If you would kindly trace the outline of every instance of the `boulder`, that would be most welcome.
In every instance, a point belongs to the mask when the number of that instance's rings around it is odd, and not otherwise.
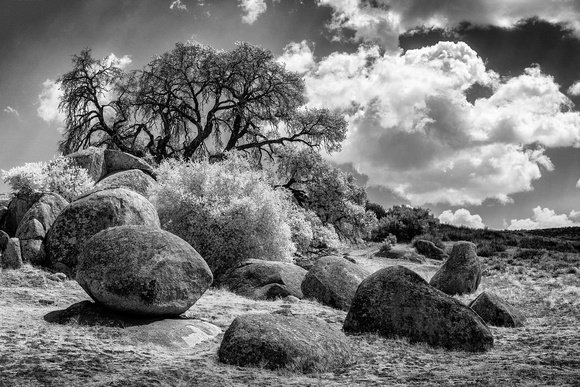
[[[141,170],[135,169],[115,172],[106,176],[99,181],[90,192],[95,192],[107,189],[120,188],[126,188],[134,191],[146,197],[150,197],[148,193],[150,189],[157,185],[156,180]]]
[[[16,233],[16,237],[20,239],[42,239],[45,237],[46,233],[45,229],[41,223],[37,219],[34,218],[21,222],[18,228]]]
[[[432,346],[441,347],[452,350],[459,350],[479,352],[491,349],[493,345],[492,334],[479,315],[464,304],[432,287],[415,272],[402,266],[392,266],[380,270],[367,277],[359,286],[343,325],[344,332],[357,333],[372,332],[387,337],[407,337],[412,342],[424,342]]]
[[[219,279],[219,284],[225,286],[231,291],[242,296],[254,299],[271,299],[285,297],[291,295],[298,298],[302,298],[301,284],[307,272],[306,270],[292,263],[259,260],[257,259],[251,259],[239,263],[224,273]]]
[[[353,297],[359,285],[369,274],[365,269],[340,257],[332,256],[327,256],[319,259],[307,273],[301,286],[302,292],[305,298],[312,298],[328,306],[338,309],[348,311]]]
[[[41,194],[37,201],[25,213],[16,232],[16,236],[22,239],[26,239],[43,238],[46,233],[51,227],[58,216],[64,209],[69,204],[68,201],[58,194],[50,192]],[[25,235],[27,231],[31,227],[40,230],[37,224],[32,225],[29,223],[35,220],[40,223],[41,226],[44,231],[39,231],[40,235],[35,236],[34,234]]]
[[[8,234],[5,232],[1,230],[0,231],[0,254],[2,254],[6,248],[7,245],[10,238]]]
[[[16,234],[17,229],[24,216],[29,209],[42,197],[43,193],[32,193],[30,194],[20,194],[13,197],[8,206],[7,212],[4,216],[2,228],[9,236],[14,237]]]
[[[482,272],[482,265],[476,253],[476,245],[470,242],[457,242],[453,247],[450,257],[436,273],[431,279],[430,283],[431,285],[449,295],[472,293],[476,291],[480,283]]]
[[[237,317],[226,331],[218,351],[219,361],[228,364],[247,367],[261,367],[272,370],[281,369],[306,373],[311,372],[327,372],[339,369],[349,364],[352,357],[352,351],[344,333],[321,320],[316,318],[285,316],[277,314],[250,314]]]
[[[117,188],[93,193],[73,202],[64,209],[53,224],[46,238],[46,251],[49,266],[56,271],[63,272],[73,279],[76,273],[77,258],[85,243],[94,235],[100,231],[110,227],[125,225],[144,225],[159,228],[159,219],[155,208],[146,198],[130,190],[122,188]]]
[[[159,316],[178,315],[188,310],[210,286],[213,279],[209,267],[195,249],[182,239],[166,231],[156,228],[144,226],[127,225],[105,229],[93,236],[83,247],[79,256],[76,280],[92,299],[116,312],[142,316]]]
[[[21,268],[23,264],[19,240],[16,238],[10,238],[4,251],[1,257],[1,265],[2,269],[17,269]]]
[[[106,149],[104,155],[107,174],[134,169],[139,169],[153,177],[156,178],[153,168],[146,162],[140,158],[121,151]]]
[[[76,165],[87,170],[89,176],[96,182],[100,180],[107,173],[105,163],[105,150],[102,148],[90,147],[67,155],[67,157],[73,160]]]
[[[448,258],[448,255],[441,249],[436,246],[433,242],[425,240],[417,240],[414,245],[418,253],[423,255],[428,258],[436,260],[444,260]]]
[[[503,299],[493,293],[483,292],[474,300],[468,306],[475,311],[486,323],[493,326],[506,327],[522,327],[525,323],[525,318],[523,314]]]
[[[42,239],[20,239],[20,245],[22,260],[23,262],[32,264],[34,266],[46,266],[46,256],[44,242]]]

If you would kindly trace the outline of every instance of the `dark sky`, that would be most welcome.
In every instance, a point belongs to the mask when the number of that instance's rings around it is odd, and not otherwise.
[[[97,59],[113,54],[129,69],[142,68],[152,56],[172,49],[175,43],[194,40],[223,49],[231,48],[239,40],[268,47],[291,69],[303,73],[310,106],[324,106],[343,113],[349,122],[349,134],[341,152],[327,157],[367,185],[370,199],[386,206],[401,203],[431,208],[443,221],[480,227],[545,227],[573,225],[579,220],[580,136],[580,35],[580,1],[454,0],[114,0],[4,0],[0,4],[0,169],[6,170],[28,162],[47,161],[55,155],[63,121],[57,109],[59,92],[57,78],[71,68],[70,56],[89,46]],[[9,188],[0,182],[0,192]]]

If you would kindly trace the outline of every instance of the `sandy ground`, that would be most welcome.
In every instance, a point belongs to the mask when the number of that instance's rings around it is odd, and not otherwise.
[[[247,313],[283,313],[295,315],[315,315],[340,328],[347,314],[305,299],[294,303],[283,301],[252,301],[220,289],[211,289],[185,314],[189,321],[218,327],[217,334],[192,347],[176,347],[170,338],[166,340],[151,340],[147,335],[130,333],[129,329],[82,326],[73,322],[66,325],[51,324],[42,319],[46,314],[89,298],[74,281],[55,282],[47,278],[47,273],[28,267],[18,271],[4,271],[0,273],[0,386],[348,386],[580,386],[580,276],[574,273],[556,276],[534,268],[525,266],[499,271],[489,270],[478,291],[491,290],[524,311],[528,318],[526,327],[515,329],[491,327],[495,340],[494,350],[481,354],[447,351],[420,344],[411,346],[405,339],[390,340],[374,335],[348,336],[356,355],[355,364],[333,373],[301,375],[284,371],[273,372],[257,368],[246,368],[224,365],[218,362],[216,353],[224,331],[236,316]],[[349,252],[350,256],[371,272],[392,264],[404,264],[429,280],[440,264],[434,261],[421,264],[372,257],[376,246]],[[478,293],[460,298],[462,302],[470,302]]]

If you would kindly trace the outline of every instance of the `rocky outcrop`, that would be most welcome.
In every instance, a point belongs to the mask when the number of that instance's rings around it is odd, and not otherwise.
[[[10,238],[8,241],[3,253],[0,258],[1,258],[1,262],[0,266],[4,269],[17,269],[21,268],[23,264],[20,246],[20,241],[16,238]]]
[[[433,242],[425,240],[417,240],[414,244],[415,248],[419,254],[421,254],[428,258],[442,261],[448,258],[448,255],[441,249],[436,246]]]
[[[226,287],[231,291],[242,296],[254,299],[273,299],[282,297],[293,296],[298,298],[302,298],[303,294],[301,290],[301,285],[307,272],[305,269],[291,263],[259,260],[255,259],[250,259],[236,265],[224,273],[219,279],[219,284]]]
[[[352,352],[347,339],[342,332],[319,319],[268,314],[251,314],[237,317],[226,331],[218,352],[220,362],[240,366],[261,367],[273,370],[282,368],[297,372],[327,372],[339,369],[351,363]]]
[[[409,338],[411,342],[424,342],[430,345],[453,350],[476,351],[486,351],[493,347],[493,338],[489,329],[481,318],[472,310],[457,300],[432,287],[416,273],[402,266],[392,266],[375,272],[363,281],[357,291],[343,325],[344,332],[356,333],[371,332],[387,337],[403,336]]]
[[[155,208],[145,197],[122,187],[93,193],[73,202],[64,209],[55,221],[46,238],[46,251],[49,266],[56,271],[60,271],[73,278],[76,274],[77,258],[86,242],[94,235],[100,231],[110,227],[126,225],[145,225],[159,229],[159,219]]]
[[[430,284],[434,287],[449,295],[472,293],[476,291],[480,283],[482,272],[482,268],[481,263],[476,253],[476,245],[470,242],[457,242],[453,247],[450,257],[436,273],[431,279]]]
[[[13,197],[8,206],[7,211],[3,217],[3,223],[0,228],[10,236],[15,237],[17,229],[27,211],[42,197],[43,193],[34,193],[26,195],[21,194]]]
[[[96,301],[110,309],[118,312],[144,316],[155,316],[178,315],[189,309],[211,285],[213,279],[210,269],[195,249],[182,239],[166,231],[157,228],[130,225],[108,228],[94,235],[83,247],[79,256],[76,280],[85,291]]]
[[[525,323],[525,316],[509,303],[493,293],[483,292],[474,300],[468,306],[475,311],[486,323],[493,326],[506,327],[522,327]]]
[[[326,305],[337,309],[348,310],[350,306],[352,299],[359,285],[369,274],[365,269],[340,257],[330,256],[320,258],[315,264],[307,273],[301,286],[302,292],[305,298],[312,298]]]

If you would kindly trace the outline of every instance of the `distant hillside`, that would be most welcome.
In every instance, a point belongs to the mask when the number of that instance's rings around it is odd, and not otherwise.
[[[580,227],[568,227],[564,228],[554,228],[533,230],[529,230],[525,232],[526,234],[559,239],[573,241],[580,241]]]

